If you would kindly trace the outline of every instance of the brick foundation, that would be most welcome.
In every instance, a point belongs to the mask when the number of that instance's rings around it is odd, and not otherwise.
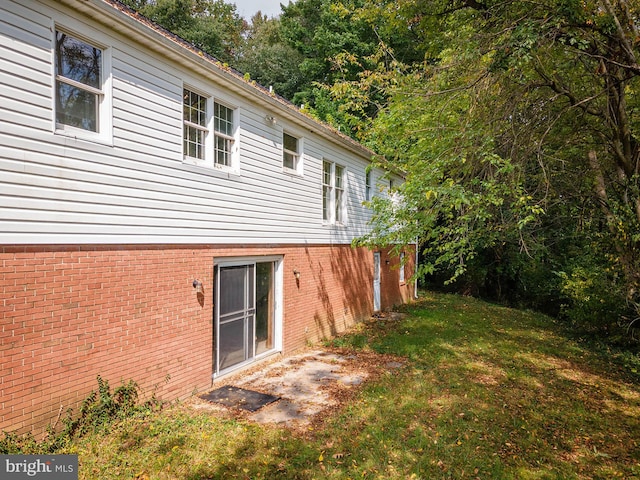
[[[114,387],[130,379],[136,380],[146,396],[153,394],[163,400],[174,400],[211,387],[213,343],[213,311],[212,292],[214,259],[222,257],[264,255],[283,255],[283,337],[283,353],[287,354],[317,340],[333,336],[372,313],[373,254],[365,249],[353,249],[348,246],[155,246],[0,246],[0,288],[2,292],[0,340],[0,430],[39,433],[58,416],[60,410],[75,407],[97,386],[96,378],[99,374]],[[382,309],[411,300],[414,283],[400,284],[396,259],[382,252]],[[204,284],[205,296],[198,298],[191,283],[196,278]],[[412,252],[408,256],[407,279],[413,270]],[[294,269],[300,272],[299,280],[293,274]]]

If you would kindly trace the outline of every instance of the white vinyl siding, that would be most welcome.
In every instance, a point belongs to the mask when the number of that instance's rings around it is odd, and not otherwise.
[[[0,5],[0,83],[2,90],[0,117],[0,243],[181,244],[219,243],[346,244],[366,231],[371,212],[362,206],[368,154],[322,133],[322,128],[309,129],[289,106],[277,111],[278,125],[264,121],[268,112],[261,100],[234,92],[202,72],[174,63],[166,53],[149,51],[138,39],[128,40],[124,33],[110,34],[103,25],[54,1],[28,3],[9,1]],[[103,70],[112,80],[104,96],[111,99],[110,142],[94,141],[86,136],[61,135],[54,131],[55,116],[54,26],[64,27],[84,41],[90,39],[110,57],[110,67]],[[231,168],[205,168],[197,162],[184,162],[184,88],[207,97],[211,119],[215,103],[230,109],[232,116],[223,114],[217,127],[231,146]],[[338,159],[343,168],[342,189],[342,209],[347,225],[322,224],[322,186],[323,158]],[[299,139],[298,152],[304,152],[305,175],[283,175],[283,130]],[[214,123],[212,119],[209,142],[213,167]],[[373,182],[384,174],[376,168]],[[337,215],[333,204],[330,215]]]

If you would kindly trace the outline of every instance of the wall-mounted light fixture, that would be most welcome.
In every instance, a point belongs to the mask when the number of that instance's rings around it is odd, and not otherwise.
[[[274,126],[277,124],[277,119],[273,116],[269,114],[268,113],[265,117],[266,122],[267,122]]]
[[[195,289],[197,294],[203,294],[204,292],[204,288],[202,282],[196,279],[194,279],[192,284]]]
[[[301,272],[296,269],[294,269],[293,271],[294,277],[297,279],[295,280],[299,280],[301,275],[300,273]]]

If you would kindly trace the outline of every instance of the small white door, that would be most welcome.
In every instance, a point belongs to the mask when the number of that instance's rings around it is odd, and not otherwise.
[[[380,277],[380,265],[381,259],[380,252],[374,252],[374,264],[373,287],[373,292],[374,296],[373,300],[375,312],[380,311],[381,307]]]

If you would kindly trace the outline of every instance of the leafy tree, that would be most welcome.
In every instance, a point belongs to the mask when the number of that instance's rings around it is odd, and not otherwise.
[[[534,4],[522,1],[429,0],[420,2],[385,1],[364,5],[359,16],[381,18],[380,24],[396,29],[402,39],[408,29],[417,34],[425,57],[422,62],[381,64],[357,79],[334,85],[332,95],[343,100],[343,109],[355,112],[371,101],[372,84],[389,99],[362,138],[406,171],[407,181],[401,191],[404,203],[376,198],[372,206],[376,214],[373,234],[360,240],[365,244],[405,243],[420,237],[425,246],[424,272],[447,271],[449,280],[483,277],[480,282],[485,288],[497,279],[509,279],[511,294],[544,290],[530,283],[543,279],[549,286],[545,300],[563,302],[574,309],[593,300],[611,307],[609,317],[600,309],[588,321],[605,324],[638,300],[640,278],[639,97],[639,5],[625,0],[554,0]]]
[[[259,11],[252,18],[236,66],[240,70],[248,74],[250,78],[265,86],[273,87],[274,92],[284,97],[291,100],[300,89],[304,79],[299,67],[303,60],[302,55],[283,40],[279,18],[268,18]]]
[[[221,61],[233,65],[243,42],[243,34],[246,28],[244,20],[237,14],[235,5],[226,3],[222,0],[123,0],[124,4],[138,11],[143,15]]]
[[[324,120],[348,131],[351,127],[342,121],[343,116],[338,101],[325,90],[324,86],[331,85],[340,80],[355,80],[363,68],[374,68],[374,64],[363,65],[341,60],[344,56],[361,58],[365,64],[367,58],[375,52],[378,39],[373,26],[365,19],[355,14],[363,4],[363,0],[299,0],[284,7],[281,17],[281,33],[286,42],[303,57],[298,67],[304,81],[292,99],[298,105],[304,104],[305,108]],[[373,115],[374,111],[367,114]]]

